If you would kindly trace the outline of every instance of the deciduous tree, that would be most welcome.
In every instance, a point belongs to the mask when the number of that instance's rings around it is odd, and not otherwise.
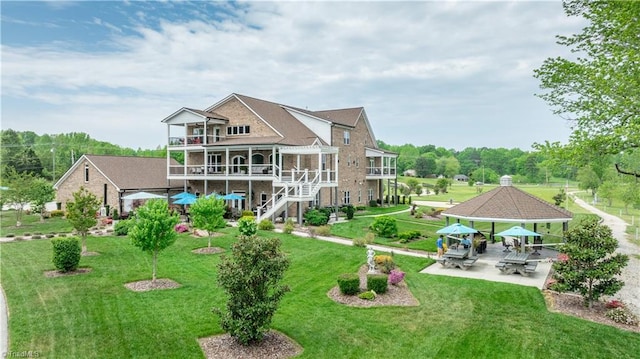
[[[541,81],[541,88],[546,91],[539,96],[552,106],[555,113],[569,119],[572,123],[573,132],[566,150],[571,158],[584,160],[601,157],[605,154],[616,155],[623,151],[638,152],[640,144],[640,35],[640,1],[612,1],[564,0],[564,11],[569,16],[581,17],[589,21],[580,33],[569,36],[557,36],[558,43],[571,49],[576,58],[569,59],[560,57],[547,59],[539,69],[535,70],[535,77]],[[619,173],[631,175],[640,178],[640,171],[623,167],[622,163],[616,161],[615,166]]]
[[[614,254],[618,244],[617,240],[613,238],[611,229],[599,223],[597,217],[587,217],[581,221],[579,225],[566,232],[566,243],[560,247],[561,255],[558,261],[553,264],[554,278],[558,281],[552,285],[552,289],[562,292],[579,292],[583,297],[585,306],[589,307],[603,295],[615,295],[625,284],[617,278],[628,261],[628,256],[618,253]]]
[[[128,234],[131,239],[133,244],[143,250],[152,254],[152,281],[154,284],[156,279],[157,257],[158,253],[176,242],[177,236],[174,227],[179,221],[179,217],[177,213],[169,211],[167,200],[157,199],[153,200],[148,200],[143,206],[139,207],[136,211],[133,227],[129,230]]]
[[[55,199],[55,190],[50,182],[42,178],[37,178],[33,180],[30,186],[30,193],[31,203],[35,211],[36,209],[40,214],[40,221],[43,222],[44,220],[45,204]]]
[[[208,246],[210,249],[212,235],[215,230],[226,226],[226,221],[224,220],[224,216],[226,209],[224,200],[216,198],[214,194],[208,197],[204,196],[197,199],[196,202],[191,205],[189,210],[191,218],[193,219],[193,227],[208,231]]]
[[[66,218],[75,229],[81,236],[82,242],[82,253],[87,254],[86,239],[89,229],[97,224],[96,212],[99,210],[100,202],[96,196],[83,187],[80,187],[80,189],[72,194],[73,196],[73,201],[68,201],[66,204]]]

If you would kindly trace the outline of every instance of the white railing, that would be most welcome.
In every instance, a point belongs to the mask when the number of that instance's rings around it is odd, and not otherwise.
[[[259,221],[263,218],[270,217],[282,208],[285,204],[289,202],[310,200],[317,195],[322,186],[322,175],[319,171],[310,182],[308,170],[303,172],[296,181],[288,184],[276,193],[272,194],[272,198],[263,205],[257,208],[257,221]]]

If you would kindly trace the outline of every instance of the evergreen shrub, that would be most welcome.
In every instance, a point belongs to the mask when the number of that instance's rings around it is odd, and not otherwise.
[[[357,294],[360,290],[359,285],[360,287],[360,281],[358,273],[344,273],[339,276],[337,281],[340,289],[340,292],[345,295],[353,295]]]
[[[385,274],[367,274],[367,290],[371,290],[378,294],[382,294],[387,292],[388,284],[388,276]]]
[[[76,270],[79,264],[81,256],[81,247],[78,238],[74,237],[69,237],[67,238],[55,238],[51,240],[53,248],[53,264],[58,271],[67,272]]]

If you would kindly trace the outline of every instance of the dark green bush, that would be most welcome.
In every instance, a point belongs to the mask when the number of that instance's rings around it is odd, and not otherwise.
[[[78,268],[81,256],[81,247],[78,238],[74,237],[69,237],[67,238],[55,238],[51,240],[53,248],[53,264],[58,271],[65,272],[73,271]]]
[[[372,290],[378,294],[382,294],[387,292],[388,282],[388,276],[385,274],[367,274],[367,290]]]
[[[304,219],[308,225],[319,226],[327,224],[329,220],[329,215],[323,211],[318,210],[316,209],[315,209],[307,211],[304,215]]]
[[[348,220],[349,220],[353,219],[355,211],[355,210],[354,206],[350,205],[343,207],[343,210],[345,213]]]
[[[124,236],[128,235],[129,230],[135,225],[134,220],[130,219],[126,219],[128,220],[122,220],[118,221],[114,227],[114,233],[118,236]]]
[[[370,200],[369,202],[369,206],[372,207],[378,207],[378,203],[377,200]]]
[[[271,221],[271,220],[264,218],[266,219],[261,220],[259,224],[258,225],[258,229],[263,230],[272,230],[276,227],[275,226]]]
[[[421,237],[421,233],[419,231],[415,230],[411,230],[409,231],[401,232],[397,235],[401,243],[406,243],[412,240],[417,239]]]
[[[343,273],[338,278],[338,283],[341,293],[345,295],[353,295],[358,294],[360,290],[359,285],[360,287],[360,281],[358,273]]]
[[[396,219],[392,217],[388,216],[378,216],[370,226],[370,229],[374,231],[377,235],[381,237],[390,238],[396,235],[398,231],[397,226]]]

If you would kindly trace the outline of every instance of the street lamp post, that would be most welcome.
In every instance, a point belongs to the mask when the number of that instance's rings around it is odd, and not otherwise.
[[[53,169],[52,176],[53,182],[55,185],[56,180],[55,165],[56,160],[55,155],[55,148],[52,148],[51,150],[53,162]]]

